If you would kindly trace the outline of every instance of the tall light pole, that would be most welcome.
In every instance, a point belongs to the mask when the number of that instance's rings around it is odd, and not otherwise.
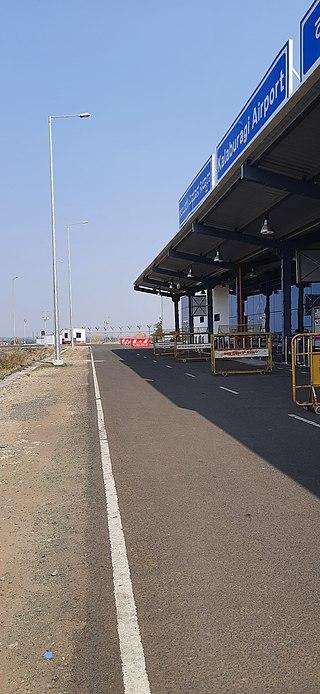
[[[23,322],[23,332],[24,340],[24,344],[26,344],[26,327],[27,319],[25,318]]]
[[[52,261],[53,283],[54,324],[54,344],[55,348],[53,364],[56,365],[62,365],[63,363],[60,356],[60,341],[59,318],[58,291],[57,275],[56,256],[56,238],[55,215],[54,179],[53,162],[52,128],[52,122],[54,119],[77,118],[75,117],[86,118],[90,116],[90,114],[85,112],[86,113],[59,115],[50,115],[48,118],[49,144],[50,183],[51,220]]]
[[[16,343],[16,326],[15,305],[15,282],[18,278],[18,276],[14,276],[12,279],[12,317],[13,337],[13,345],[17,344]]]
[[[70,230],[72,226],[83,224],[88,224],[88,220],[83,220],[81,221],[72,223],[67,225],[67,242],[68,264],[68,281],[69,303],[69,323],[70,335],[71,347],[74,348],[73,323],[73,317],[72,294],[72,284],[71,261],[71,257],[70,234]]]

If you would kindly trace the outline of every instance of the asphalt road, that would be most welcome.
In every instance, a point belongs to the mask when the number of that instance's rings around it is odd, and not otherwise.
[[[207,364],[177,364],[169,358],[155,358],[150,350],[116,349],[97,345],[93,350],[122,522],[147,672],[152,694],[177,693],[311,694],[320,692],[319,659],[319,452],[320,418],[295,408],[291,403],[289,376],[284,370],[268,376],[212,377]],[[292,418],[291,413],[308,421]],[[109,621],[114,625],[114,613]]]

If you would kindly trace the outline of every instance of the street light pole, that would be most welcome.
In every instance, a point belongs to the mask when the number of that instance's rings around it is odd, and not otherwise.
[[[17,344],[16,343],[16,327],[15,306],[15,282],[18,278],[18,276],[16,276],[12,278],[12,316],[13,336],[13,345]]]
[[[52,254],[53,291],[54,327],[54,359],[53,361],[54,365],[62,365],[62,361],[60,355],[60,341],[59,318],[58,295],[57,275],[56,254],[56,239],[55,216],[54,180],[53,161],[52,129],[52,121],[53,117],[49,116],[48,120],[49,136],[49,150],[50,172],[50,190],[51,212],[51,232]]]
[[[67,225],[67,244],[68,266],[68,281],[69,303],[69,323],[70,335],[71,347],[74,348],[73,323],[73,313],[72,290],[72,284],[71,261],[71,255],[70,234],[70,230],[71,226],[74,226],[78,224],[87,224],[89,220],[85,220],[77,222]]]
[[[23,323],[24,325],[24,344],[26,344],[26,327],[27,319],[24,319]]]
[[[49,158],[50,180],[51,223],[52,262],[53,286],[54,321],[54,357],[53,364],[57,366],[63,364],[60,354],[60,340],[59,317],[58,292],[57,272],[56,249],[56,236],[55,213],[54,179],[53,160],[52,127],[52,120],[55,119],[74,118],[75,117],[86,118],[91,115],[88,113],[81,113],[79,114],[72,114],[53,116],[48,116],[49,146]]]

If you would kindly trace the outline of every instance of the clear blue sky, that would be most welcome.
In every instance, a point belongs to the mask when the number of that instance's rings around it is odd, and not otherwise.
[[[73,229],[73,252],[75,323],[88,326],[101,325],[106,318],[115,326],[153,322],[159,317],[158,299],[132,291],[133,280],[177,230],[177,199],[221,138],[289,35],[295,39],[295,64],[298,68],[298,23],[310,4],[307,0],[251,0],[222,2],[215,0],[121,0],[12,0],[2,5],[0,47],[2,71],[1,128],[1,182],[0,335],[11,334],[11,277],[17,274],[17,332],[22,334],[23,318],[28,319],[29,333],[40,329],[43,310],[52,315],[51,265],[47,128],[47,114],[90,111],[92,119],[57,121],[54,127],[58,245],[61,305],[61,326],[67,323],[66,298],[65,223],[80,219],[90,219],[90,225]]]

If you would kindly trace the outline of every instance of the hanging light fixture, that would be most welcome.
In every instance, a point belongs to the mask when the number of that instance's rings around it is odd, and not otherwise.
[[[169,285],[169,289],[173,289],[173,282],[171,281]]]
[[[187,278],[192,278],[193,276],[192,271],[192,267],[191,265],[187,275]]]
[[[220,249],[218,248],[216,252],[216,254],[214,258],[214,262],[217,263],[223,262],[220,256]]]
[[[274,234],[273,230],[269,228],[269,221],[267,215],[264,220],[263,224],[260,230],[260,234],[264,236],[273,236]]]
[[[249,275],[249,278],[256,278],[257,276],[256,272],[255,272],[254,268],[252,268]]]
[[[177,289],[180,290],[181,286],[180,282],[178,282],[176,286]]]

